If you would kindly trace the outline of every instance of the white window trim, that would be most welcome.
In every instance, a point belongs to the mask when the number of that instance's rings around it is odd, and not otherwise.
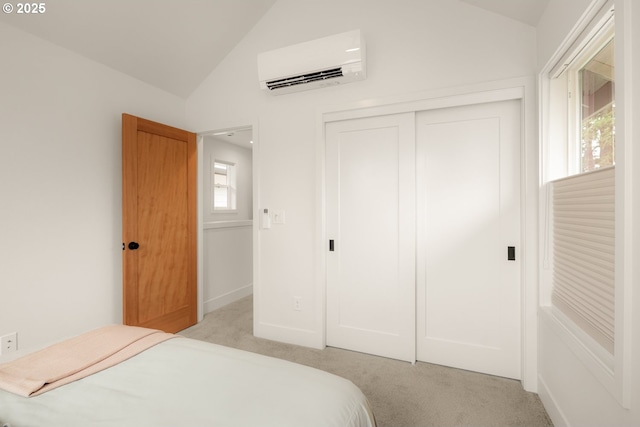
[[[617,138],[616,155],[616,236],[615,351],[612,359],[602,354],[600,346],[583,337],[571,321],[550,306],[550,288],[548,268],[544,263],[540,271],[540,281],[541,320],[549,322],[553,329],[605,388],[625,408],[630,408],[630,381],[631,341],[630,337],[631,321],[630,298],[624,298],[631,295],[630,252],[631,239],[625,231],[629,226],[632,214],[624,201],[631,198],[624,180],[631,175],[625,166],[626,161],[631,163],[631,159],[625,159],[624,153],[625,137]],[[540,214],[543,222],[548,216],[548,198],[550,170],[548,153],[552,152],[551,142],[557,135],[551,135],[550,108],[552,95],[550,88],[552,79],[558,77],[598,31],[613,8],[614,0],[594,0],[551,59],[539,74],[539,81],[541,153],[541,198]],[[625,83],[630,83],[629,64],[617,63],[616,68],[616,96],[618,113],[625,111],[631,117],[629,106],[623,95]],[[616,54],[623,51],[629,53],[624,41],[631,40],[630,24],[626,18],[621,31],[616,31]],[[624,133],[629,138],[629,123],[624,123],[623,114],[617,117],[617,137]],[[543,237],[548,245],[549,234],[546,228]],[[615,2],[624,7],[628,2]],[[544,251],[552,251],[545,247]]]

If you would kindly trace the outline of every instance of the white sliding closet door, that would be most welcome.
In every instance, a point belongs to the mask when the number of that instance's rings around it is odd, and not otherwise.
[[[408,361],[415,362],[415,125],[413,113],[408,113],[326,123],[326,218],[327,236],[334,244],[327,244],[327,345]]]
[[[417,359],[423,361],[512,378],[520,378],[520,294],[521,254],[520,233],[520,101],[499,102],[421,112],[416,115],[417,152]],[[508,259],[508,246],[515,247],[515,261]]]

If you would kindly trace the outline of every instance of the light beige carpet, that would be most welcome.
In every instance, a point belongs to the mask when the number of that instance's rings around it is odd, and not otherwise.
[[[414,365],[404,362],[329,347],[323,350],[318,350],[270,341],[253,336],[252,296],[250,296],[208,314],[202,322],[180,333],[184,336],[292,361],[326,371],[349,379],[361,389],[370,401],[379,427],[407,426],[553,426],[537,395],[523,390],[519,381],[486,375],[419,362]]]

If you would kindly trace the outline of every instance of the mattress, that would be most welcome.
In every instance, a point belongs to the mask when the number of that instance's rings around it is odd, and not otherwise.
[[[312,368],[286,361],[213,344],[181,337],[176,337],[156,345],[112,367],[36,396],[24,397],[0,389],[0,427],[7,423],[10,427],[43,426],[53,427],[92,426],[104,427],[147,426],[187,427],[224,426],[279,426],[312,426],[373,427],[375,422],[367,400],[359,388],[346,379]]]

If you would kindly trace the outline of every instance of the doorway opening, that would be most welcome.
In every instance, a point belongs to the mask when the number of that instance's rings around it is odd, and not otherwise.
[[[199,222],[200,228],[199,255],[199,286],[200,318],[210,312],[253,293],[253,130],[251,126],[244,126],[199,134]]]

